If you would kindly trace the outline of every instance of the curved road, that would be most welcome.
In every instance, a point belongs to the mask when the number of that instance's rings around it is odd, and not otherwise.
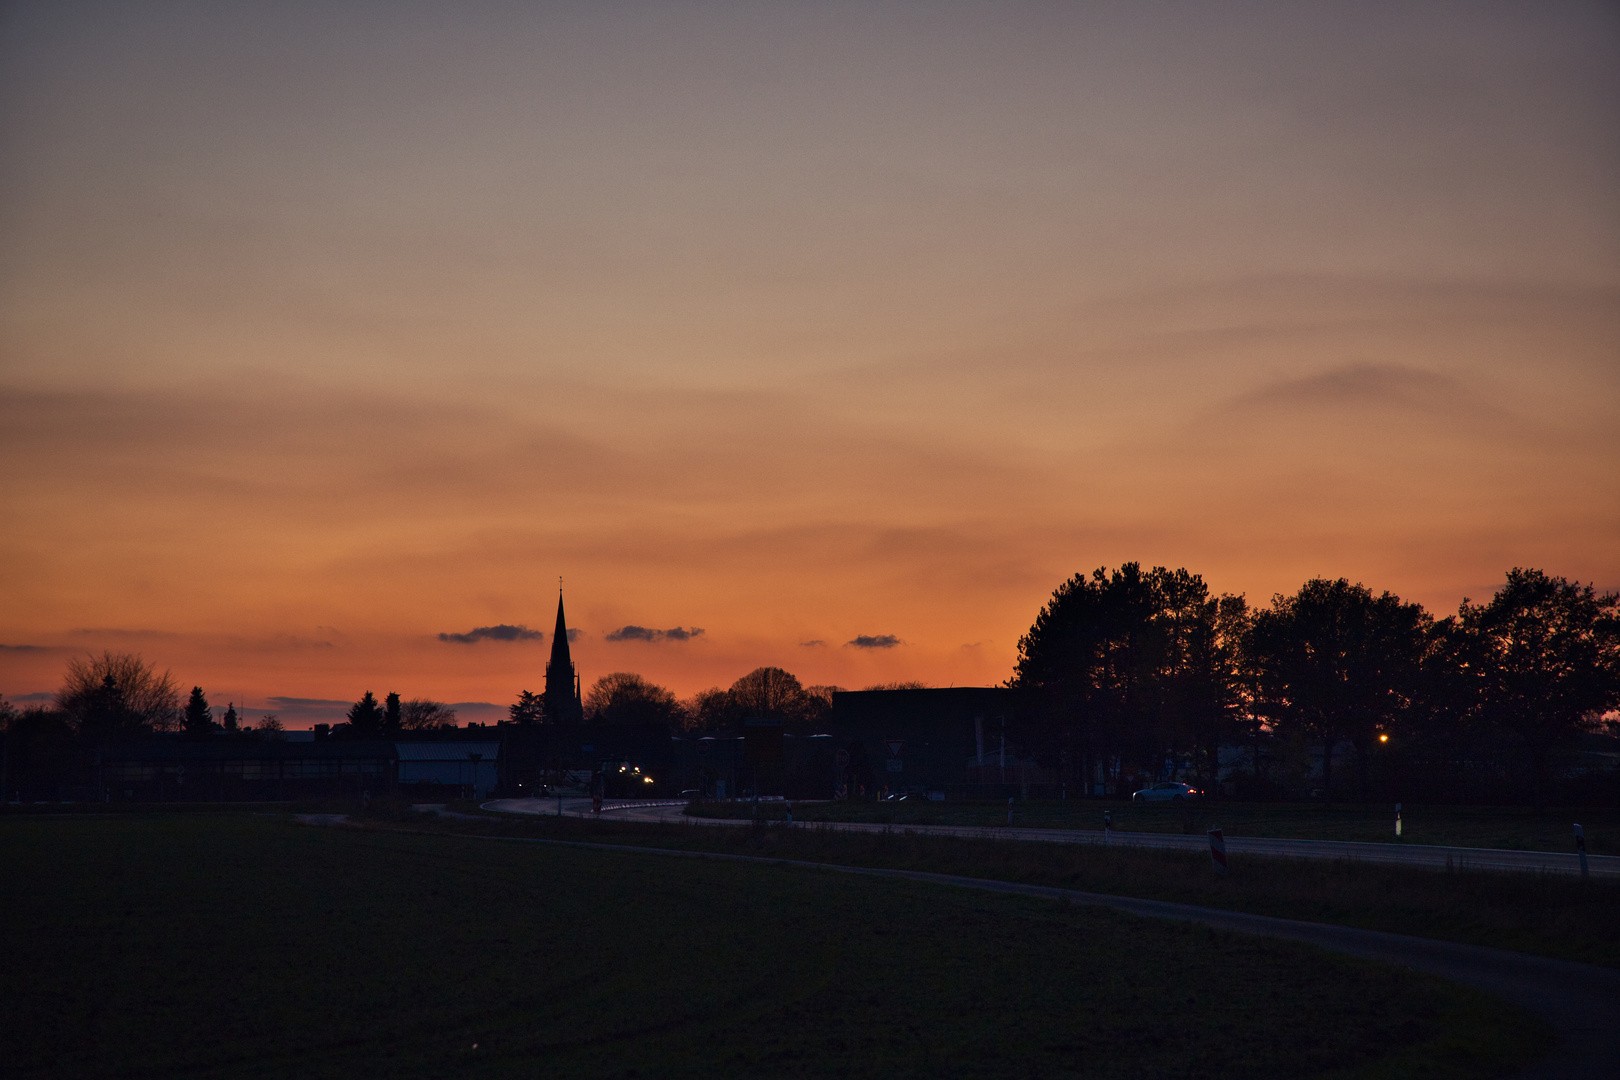
[[[1620,1074],[1620,971],[1520,953],[1394,934],[1180,904],[925,872],[877,869],[751,856],[546,840],[525,841],[684,857],[711,858],[798,866],[817,870],[913,880],[996,892],[1048,897],[1074,903],[1103,906],[1142,916],[1190,921],[1220,929],[1298,941],[1376,961],[1402,965],[1484,991],[1539,1015],[1554,1029],[1558,1041],[1552,1053],[1520,1075],[1525,1080],[1610,1080]],[[1228,851],[1326,858],[1370,858],[1356,850],[1384,845],[1328,842],[1246,840],[1243,849],[1227,838]],[[748,824],[746,820],[686,818],[678,802],[639,801],[604,804],[604,812],[624,821],[682,821],[707,824]],[[590,799],[496,800],[484,805],[488,810],[513,813],[591,816]],[[944,826],[903,827],[909,831],[1002,838],[1101,843],[1101,839],[1075,839],[1061,830],[980,829]],[[1465,866],[1498,869],[1542,869],[1535,864],[1495,863],[1480,857],[1481,849],[1399,848],[1402,853],[1470,853]],[[1162,834],[1113,834],[1111,842],[1164,839]],[[866,831],[896,828],[858,823],[830,823],[843,830]],[[1153,843],[1139,846],[1180,847],[1188,839],[1203,847],[1203,838],[1171,836],[1175,844]],[[1540,855],[1548,853],[1485,852],[1489,855]],[[1411,860],[1410,865],[1433,866],[1433,861]]]

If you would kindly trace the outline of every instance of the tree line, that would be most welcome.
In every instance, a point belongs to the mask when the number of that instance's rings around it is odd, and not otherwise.
[[[19,709],[0,698],[0,791],[26,777],[52,791],[74,784],[97,749],[110,743],[159,735],[192,739],[281,740],[287,737],[282,722],[272,711],[250,720],[231,702],[217,718],[202,686],[193,686],[184,700],[171,672],[159,670],[138,654],[106,652],[69,658],[63,684],[50,703]],[[380,703],[369,690],[349,708],[345,721],[330,727],[331,738],[386,739],[448,731],[456,726],[456,710],[427,697],[406,699],[390,691]]]
[[[1368,797],[1408,787],[1428,798],[1546,796],[1560,780],[1560,758],[1581,736],[1620,733],[1620,596],[1538,570],[1515,568],[1489,601],[1464,601],[1455,614],[1437,618],[1418,604],[1341,578],[1308,580],[1294,593],[1252,608],[1242,595],[1213,594],[1198,573],[1128,563],[1074,576],[1058,586],[1021,640],[1009,687],[1015,699],[1007,730],[1022,751],[1086,790],[1098,778],[1156,778],[1170,766],[1212,786],[1224,776],[1243,794],[1294,794],[1306,785]],[[283,738],[282,725],[270,712],[250,723],[231,703],[218,721],[201,686],[183,702],[173,677],[131,654],[106,652],[72,659],[52,706],[19,711],[0,701],[9,769],[52,769],[107,741],[171,732],[198,738]],[[586,722],[638,729],[732,734],[746,717],[779,717],[790,732],[813,734],[826,722],[836,686],[808,686],[780,667],[762,665],[723,688],[711,687],[684,699],[635,673],[614,672],[597,679],[583,700]],[[457,713],[443,702],[366,691],[331,737],[378,739],[450,730]],[[544,697],[524,690],[508,711],[518,725],[544,723]],[[1614,770],[1598,780],[1616,788]],[[916,688],[909,682],[867,689]]]
[[[1128,563],[1063,581],[1021,640],[1013,677],[1019,738],[1038,758],[1087,784],[1099,775],[1161,776],[1166,762],[1184,760],[1207,785],[1220,775],[1222,748],[1248,747],[1245,785],[1256,792],[1297,786],[1317,757],[1320,790],[1350,789],[1363,798],[1417,782],[1433,796],[1546,793],[1555,781],[1554,755],[1582,734],[1620,733],[1620,616],[1615,595],[1538,570],[1515,568],[1488,602],[1464,601],[1456,614],[1437,619],[1420,605],[1342,578],[1308,580],[1296,592],[1252,609],[1242,595],[1213,595],[1197,573]],[[1335,748],[1347,748],[1352,777],[1335,776]]]
[[[823,685],[804,686],[795,675],[777,666],[761,666],[738,678],[729,688],[711,687],[684,699],[635,673],[615,672],[599,677],[586,694],[582,703],[587,723],[663,727],[676,731],[734,733],[745,717],[781,718],[787,730],[808,733],[827,717],[836,687]],[[546,715],[544,696],[524,690],[509,708],[510,719],[518,723],[544,723]]]
[[[36,722],[54,721],[67,727],[84,742],[95,743],[172,732],[198,737],[220,733],[241,737],[280,738],[284,730],[275,713],[264,713],[254,725],[237,712],[233,701],[217,721],[202,687],[195,685],[182,706],[179,688],[169,671],[160,672],[138,654],[105,652],[68,659],[63,687],[55,695],[52,708],[29,710]]]

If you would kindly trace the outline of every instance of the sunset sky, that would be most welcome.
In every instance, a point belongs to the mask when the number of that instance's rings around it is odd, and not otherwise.
[[[684,695],[775,663],[810,683],[992,684],[1009,676],[1018,637],[1064,576],[1128,560],[1185,567],[1258,603],[1313,576],[1346,576],[1449,613],[1520,565],[1620,588],[1620,14],[1614,4],[66,3],[0,6],[0,694],[23,703],[57,688],[68,656],[101,648],[139,652],[189,686],[302,725],[366,690],[502,705],[540,684],[562,575],[582,677],[634,670]],[[471,630],[521,623],[544,637],[503,641]],[[626,626],[682,633],[608,636]]]

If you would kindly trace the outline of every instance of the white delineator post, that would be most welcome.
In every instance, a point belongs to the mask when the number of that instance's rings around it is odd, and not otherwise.
[[[1214,870],[1221,876],[1226,876],[1228,868],[1223,832],[1218,826],[1208,830],[1211,857]]]
[[[1403,834],[1402,817],[1402,803],[1397,803],[1395,807],[1395,835],[1398,839]]]
[[[1573,826],[1581,876],[1585,878],[1589,878],[1589,870],[1583,826],[1577,823]]]

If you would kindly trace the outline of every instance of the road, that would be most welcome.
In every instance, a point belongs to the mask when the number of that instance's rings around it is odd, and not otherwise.
[[[1072,903],[1106,907],[1140,916],[1193,922],[1219,929],[1296,941],[1374,961],[1404,966],[1491,994],[1543,1018],[1557,1035],[1553,1052],[1520,1074],[1520,1080],[1614,1080],[1620,1069],[1620,971],[1520,953],[1388,933],[1174,903],[943,874],[847,866],[753,856],[524,838],[520,841],[681,857],[746,861],[868,876],[910,880],[1010,894],[1046,897]],[[621,820],[667,821],[666,809],[682,805],[642,803],[606,804],[603,812]],[[486,809],[518,813],[559,813],[559,803],[554,800],[495,800]],[[564,800],[560,809],[563,814],[590,816],[590,800]],[[748,824],[734,819],[684,819],[712,824]],[[1006,835],[1002,830],[968,830],[974,834]],[[1054,830],[1024,830],[1040,834]]]
[[[1293,858],[1344,859],[1440,870],[1465,869],[1579,874],[1578,856],[1573,852],[1544,852],[1478,848],[1227,836],[1225,842],[1229,858],[1250,855]],[[893,825],[852,822],[796,822],[794,826],[856,832],[896,831],[986,839],[1124,846],[1193,851],[1207,850],[1206,836],[1139,832],[933,825]],[[610,819],[644,822],[673,822],[710,825],[748,825],[747,819],[692,818],[684,815],[684,801],[662,800],[622,800],[605,802],[603,812]],[[557,799],[507,799],[486,804],[488,809],[511,813],[556,814]],[[1620,879],[1620,856],[1588,856],[1589,872],[1595,877]],[[563,799],[563,813],[572,816],[590,816],[590,799]]]

